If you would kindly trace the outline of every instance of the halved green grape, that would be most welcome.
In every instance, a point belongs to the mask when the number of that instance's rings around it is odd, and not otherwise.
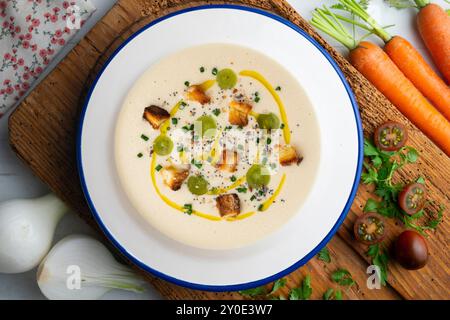
[[[277,115],[273,113],[270,113],[266,114],[259,114],[257,118],[257,121],[260,128],[269,130],[270,129],[276,129],[280,128],[280,121]]]
[[[260,188],[269,184],[270,180],[270,175],[269,170],[265,167],[259,164],[253,164],[249,169],[246,174],[246,178],[248,185],[252,188]]]
[[[199,122],[201,122],[202,128],[201,126],[202,137],[206,135],[204,134],[207,134],[207,137],[213,137],[215,131],[214,131],[217,127],[216,121],[210,116],[205,115],[200,117],[196,120]]]
[[[161,156],[165,156],[171,153],[173,149],[173,143],[171,139],[168,136],[164,135],[160,135],[154,140],[153,145],[153,149],[155,153]]]
[[[187,185],[190,192],[195,195],[202,195],[208,192],[208,183],[202,176],[199,175],[195,176],[190,176],[187,182]]]
[[[236,85],[237,81],[237,77],[236,73],[232,70],[228,68],[219,71],[216,77],[217,82],[220,88],[223,89],[230,89],[234,87]]]

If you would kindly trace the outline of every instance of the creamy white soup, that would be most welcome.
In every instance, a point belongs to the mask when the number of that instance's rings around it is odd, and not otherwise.
[[[269,57],[246,47],[226,44],[210,44],[188,48],[162,59],[150,67],[135,83],[124,100],[122,109],[118,117],[115,135],[115,157],[119,178],[125,192],[134,208],[154,227],[167,236],[186,245],[208,249],[231,249],[251,244],[278,229],[300,210],[313,185],[320,159],[320,137],[314,110],[305,92],[290,72]]]

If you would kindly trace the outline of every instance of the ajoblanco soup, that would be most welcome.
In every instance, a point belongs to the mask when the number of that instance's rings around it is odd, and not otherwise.
[[[230,249],[250,244],[276,230],[298,213],[313,184],[319,162],[320,150],[319,130],[311,103],[295,78],[277,62],[249,48],[226,44],[210,44],[185,49],[159,61],[141,76],[128,93],[118,118],[115,136],[115,156],[119,178],[124,190],[135,209],[153,226],[167,236],[188,245],[209,249]]]

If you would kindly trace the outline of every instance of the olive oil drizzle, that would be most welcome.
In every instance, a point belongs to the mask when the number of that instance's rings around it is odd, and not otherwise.
[[[289,144],[290,142],[291,135],[289,127],[288,122],[286,111],[283,103],[281,99],[276,91],[273,87],[259,72],[252,70],[244,70],[239,73],[239,75],[244,76],[250,77],[260,82],[270,93],[274,99],[278,106],[282,122],[284,124],[283,133],[286,144]]]
[[[250,70],[244,70],[239,73],[239,75],[253,78],[261,83],[271,94],[278,105],[281,118],[284,125],[283,132],[285,142],[289,145],[290,139],[290,132],[286,112],[280,97],[272,86],[261,74],[256,71]],[[181,212],[185,212],[185,208],[181,205],[171,200],[161,192],[156,182],[156,167],[157,157],[156,153],[153,153],[150,167],[151,180],[154,188],[159,197],[169,206]],[[253,211],[241,214],[235,217],[219,217],[214,215],[201,212],[193,209],[191,214],[212,221],[234,221],[243,220],[252,216],[257,212]],[[265,201],[260,206],[259,211],[265,211],[272,205],[279,194],[284,184],[287,175],[284,173],[275,192]],[[246,177],[244,176],[238,179],[232,184],[224,188],[212,189],[206,194],[211,195],[219,195],[234,189],[240,185],[246,182]],[[172,108],[170,112],[170,118],[174,117],[183,103],[183,100],[179,100]],[[216,82],[215,80],[208,80],[200,84],[201,88],[205,91],[211,88]],[[161,126],[160,131],[162,135],[166,134],[171,120],[169,119]],[[258,117],[258,113],[251,111],[250,114],[256,118]],[[216,146],[212,148],[211,153],[217,153]],[[219,136],[222,131],[220,130]]]

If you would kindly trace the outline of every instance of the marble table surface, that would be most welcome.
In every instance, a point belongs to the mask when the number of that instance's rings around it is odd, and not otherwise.
[[[48,193],[47,187],[35,177],[27,167],[14,155],[8,144],[7,115],[0,119],[0,202],[10,199],[34,197]],[[411,41],[422,54],[429,60],[429,56],[425,52],[423,44],[417,34],[415,26],[415,9],[398,10],[388,7],[383,0],[371,0],[369,10],[373,17],[385,25],[396,24],[388,30],[393,34],[399,34]],[[36,269],[32,271],[17,275],[0,274],[0,299],[44,299],[36,283]],[[91,0],[98,9],[83,27],[77,35],[51,64],[46,73],[42,74],[41,79],[62,59],[79,40],[110,8],[117,1],[113,0]],[[55,242],[69,234],[78,233],[95,235],[91,229],[73,213],[69,213],[63,219],[57,229]],[[105,295],[103,299],[158,299],[162,297],[149,285],[148,290],[141,294],[137,294],[119,290],[113,290]],[[323,0],[288,0],[304,18],[310,18],[312,9],[321,4],[330,4],[337,1]],[[345,54],[345,50],[329,38],[331,44],[341,52]],[[437,0],[436,2],[446,8],[450,6],[443,0]]]

